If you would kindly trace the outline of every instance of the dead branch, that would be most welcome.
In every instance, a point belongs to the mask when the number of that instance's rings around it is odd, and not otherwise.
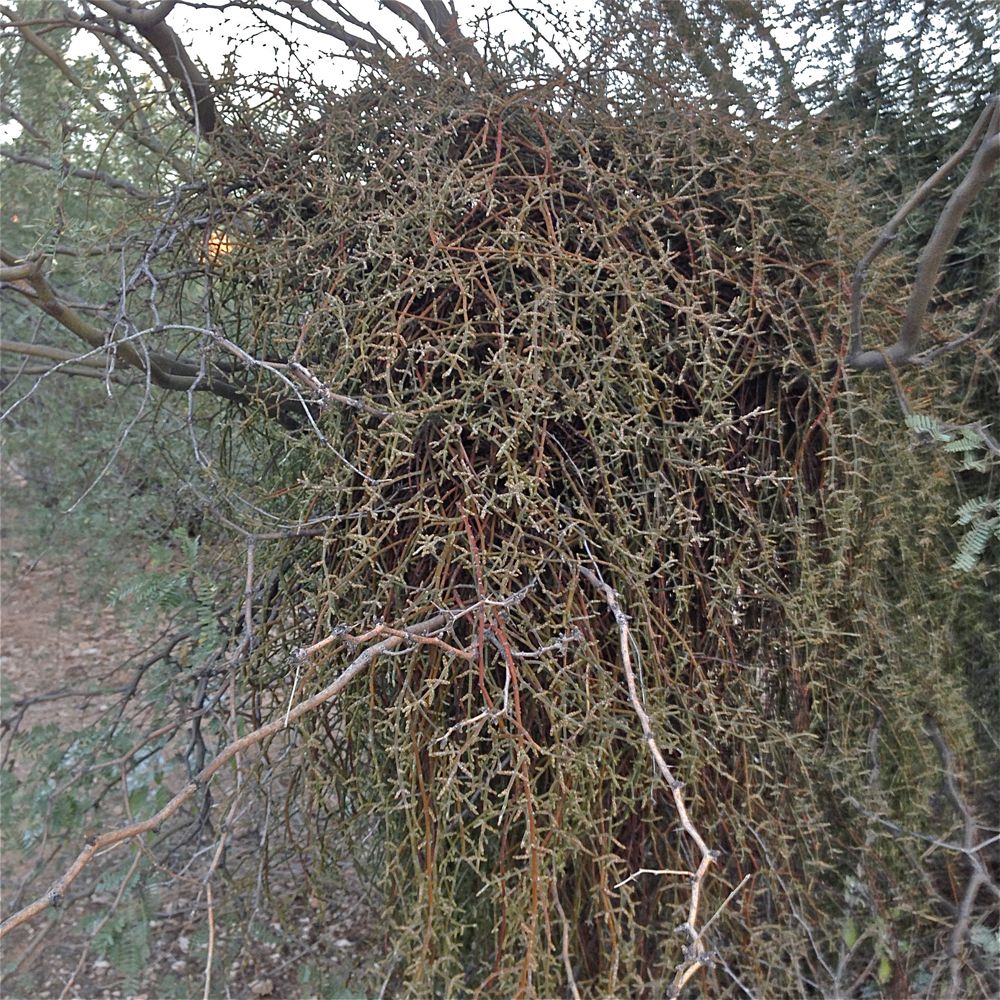
[[[901,366],[913,363],[926,313],[945,254],[952,244],[965,211],[986,183],[1000,157],[1000,95],[994,95],[988,102],[963,145],[929,178],[916,191],[891,219],[855,270],[852,282],[851,326],[847,363],[854,370],[881,370],[890,365]],[[885,349],[864,350],[862,340],[863,281],[871,264],[896,237],[900,226],[910,213],[926,201],[932,191],[979,142],[979,147],[968,172],[944,206],[929,240],[921,253],[914,282],[898,341]]]
[[[1000,890],[987,871],[976,846],[980,836],[980,822],[959,790],[957,779],[957,770],[952,752],[935,723],[928,719],[925,725],[926,731],[941,760],[945,788],[963,823],[963,852],[968,860],[971,870],[949,940],[949,967],[951,995],[961,996],[962,950],[968,935],[973,906],[981,888],[989,887],[995,896],[1000,897]]]
[[[672,998],[678,997],[685,984],[701,969],[709,963],[709,956],[698,927],[698,915],[703,884],[710,865],[717,860],[717,854],[708,847],[689,817],[682,793],[684,785],[675,778],[664,758],[652,731],[650,719],[639,695],[631,660],[629,620],[622,607],[617,593],[593,572],[582,566],[580,572],[592,585],[602,593],[617,622],[620,640],[620,648],[630,699],[641,726],[644,740],[662,777],[670,790],[680,822],[700,853],[699,865],[691,877],[691,895],[686,922],[678,929],[686,932],[692,941],[686,949],[684,961],[677,966],[675,976],[667,995]]]
[[[134,0],[91,0],[93,5],[110,16],[113,20],[133,27],[158,53],[167,72],[173,80],[180,84],[188,98],[194,118],[195,132],[201,136],[210,136],[217,128],[219,121],[215,105],[212,84],[197,67],[176,34],[165,22],[165,18],[176,4],[178,0],[164,0],[152,8],[143,7]]]
[[[85,868],[97,855],[148,832],[155,831],[172,816],[231,760],[251,747],[273,736],[288,725],[337,697],[381,655],[394,649],[407,639],[417,642],[443,628],[458,618],[472,613],[480,607],[481,602],[457,611],[443,611],[404,629],[397,630],[361,653],[325,688],[301,702],[288,712],[229,744],[154,816],[105,833],[89,840],[63,875],[57,879],[46,893],[0,923],[0,939],[15,928],[31,920],[46,909],[60,904],[67,890]]]
[[[45,894],[0,923],[0,940],[12,930],[32,919],[47,908],[60,905],[66,891],[84,869],[97,855],[148,832],[155,831],[201,789],[230,761],[251,747],[262,742],[339,695],[381,655],[396,649],[403,642],[411,642],[413,649],[422,644],[447,645],[435,642],[436,634],[457,620],[479,611],[484,607],[510,607],[521,602],[532,588],[529,586],[502,600],[484,599],[461,609],[445,609],[422,621],[399,629],[379,624],[354,641],[360,642],[374,637],[387,636],[363,651],[326,687],[288,710],[285,714],[230,743],[179,792],[153,816],[100,835],[88,841],[73,863]],[[318,643],[296,654],[299,660],[324,647],[327,643]],[[461,656],[461,651],[445,647]]]

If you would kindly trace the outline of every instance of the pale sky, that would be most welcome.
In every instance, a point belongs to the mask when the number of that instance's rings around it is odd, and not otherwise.
[[[259,16],[247,10],[217,10],[176,8],[168,20],[195,58],[205,64],[213,75],[221,74],[226,54],[234,54],[237,69],[244,73],[294,72],[297,61],[306,63],[317,78],[331,84],[346,80],[353,69],[353,63],[336,57],[345,50],[336,40],[329,36],[292,25],[280,18],[269,19],[294,46],[294,54],[277,33],[264,29]],[[525,21],[511,7],[509,0],[456,0],[460,22],[465,28],[476,18],[488,14],[492,33],[505,35],[511,41],[525,40],[531,32]],[[415,32],[384,8],[378,0],[347,0],[342,5],[360,20],[367,21],[402,49],[420,48]],[[595,0],[553,0],[543,5],[561,13],[575,15],[592,13]],[[321,1],[315,6],[332,20],[338,20]],[[411,0],[411,7],[420,11],[419,1]],[[520,2],[519,7],[527,9],[536,5]],[[208,0],[213,6],[225,0]]]
[[[213,77],[222,76],[227,55],[234,59],[236,71],[242,75],[258,73],[303,77],[302,66],[319,82],[334,85],[349,82],[358,71],[355,61],[343,58],[344,47],[331,36],[297,26],[280,17],[269,16],[269,27],[262,22],[268,8],[283,8],[282,2],[250,3],[251,10],[227,8],[227,0],[200,0],[205,6],[197,10],[179,4],[167,18],[197,62],[205,64]],[[534,17],[546,36],[552,29],[548,10],[575,20],[592,14],[598,0],[455,0],[461,22],[468,30],[470,23],[488,13],[491,33],[515,42],[529,38],[532,30],[514,6]],[[338,3],[394,41],[403,50],[421,47],[413,30],[384,8],[380,0],[342,0]],[[70,49],[71,58],[99,51],[93,36],[81,31]],[[752,75],[757,52],[733,53],[739,69]],[[800,85],[815,77],[825,67],[809,66],[807,62],[798,66],[797,81]],[[21,130],[0,120],[0,141],[7,141]],[[315,8],[335,21],[339,20],[327,0],[314,0]],[[782,45],[795,46],[795,35],[789,31],[777,29],[775,33]],[[559,48],[572,46],[572,40],[556,28],[554,41]],[[898,26],[902,34],[907,35],[910,14],[904,10]],[[420,10],[419,0],[409,0],[414,10]],[[956,53],[955,58],[965,58],[968,53]]]

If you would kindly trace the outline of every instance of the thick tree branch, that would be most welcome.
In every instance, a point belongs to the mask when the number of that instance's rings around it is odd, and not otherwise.
[[[730,70],[726,65],[716,65],[706,52],[701,32],[688,16],[682,3],[666,0],[662,8],[681,46],[691,59],[698,71],[706,82],[715,98],[723,108],[735,102],[748,118],[755,118],[758,114],[756,103],[744,84]]]
[[[46,359],[60,363],[65,362],[78,366],[90,368],[103,372],[107,367],[103,361],[94,357],[82,357],[69,350],[48,345],[6,340],[0,340],[0,352],[5,352]]]
[[[382,5],[397,17],[411,26],[417,33],[423,43],[432,54],[440,53],[440,47],[432,29],[412,8],[399,0],[382,0]]]
[[[987,182],[1000,156],[1000,95],[993,95],[962,147],[919,188],[888,223],[871,249],[857,266],[852,283],[851,328],[847,364],[857,370],[883,369],[890,365],[900,366],[912,363],[918,345],[923,323],[944,257],[954,240],[965,211]],[[984,135],[968,172],[946,203],[919,260],[914,284],[898,341],[885,349],[863,350],[862,329],[863,280],[871,264],[896,236],[900,225],[909,214],[926,200],[930,193],[972,149],[985,130]]]
[[[472,40],[460,30],[457,17],[453,10],[441,0],[422,0],[422,5],[429,20],[450,51],[460,59],[472,65],[482,66],[482,59]]]
[[[232,401],[244,401],[244,395],[226,380],[215,374],[205,373],[197,362],[174,358],[160,353],[145,353],[128,340],[111,338],[58,296],[43,273],[43,261],[38,258],[20,261],[8,252],[0,250],[0,282],[15,290],[49,315],[92,348],[112,351],[121,363],[148,373],[152,382],[161,388],[179,391],[206,391]]]
[[[288,0],[290,6],[304,17],[315,23],[309,27],[316,27],[340,41],[357,54],[363,53],[368,56],[378,56],[386,52],[394,51],[389,42],[371,28],[350,17],[351,22],[364,27],[371,32],[376,40],[372,41],[354,33],[347,31],[343,26],[320,13],[309,0]],[[347,13],[339,10],[340,4],[335,4],[339,16],[347,18]]]
[[[725,7],[735,22],[744,21],[750,25],[759,39],[768,47],[778,71],[778,85],[781,102],[786,108],[806,117],[808,110],[794,86],[794,70],[776,39],[773,32],[752,0],[726,0]]]
[[[124,386],[137,384],[142,376],[136,375],[128,377],[116,372],[108,372],[89,367],[70,364],[47,365],[37,364],[23,364],[14,369],[7,369],[0,367],[0,379],[9,380],[17,376],[27,376],[34,377],[55,374],[97,379],[103,382],[108,381]]]
[[[199,135],[210,136],[219,124],[211,83],[197,67],[176,34],[166,23],[164,18],[176,4],[176,0],[165,0],[152,8],[147,8],[132,0],[89,0],[92,4],[118,22],[132,26],[158,53],[169,76],[182,86],[188,98],[194,117],[195,130]]]

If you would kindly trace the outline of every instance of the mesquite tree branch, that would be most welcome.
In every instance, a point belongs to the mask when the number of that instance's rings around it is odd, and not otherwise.
[[[79,179],[99,182],[111,190],[120,190],[137,199],[150,200],[153,196],[130,182],[113,176],[104,171],[69,166],[68,161],[54,162],[50,159],[25,153],[0,150],[0,156],[10,160],[15,163],[27,165],[42,170],[63,172]]]
[[[106,361],[96,357],[78,355],[74,352],[53,346],[14,341],[0,340],[0,354],[6,353],[45,359],[53,364],[21,362],[10,371],[0,368],[0,378],[11,378],[17,376],[44,376],[59,374],[100,379],[122,385],[133,385],[141,376],[126,377],[120,372],[109,370]]]
[[[89,0],[92,4],[116,21],[133,27],[158,53],[169,76],[182,87],[189,101],[194,118],[195,131],[200,135],[210,136],[219,124],[212,85],[195,64],[175,32],[165,22],[165,18],[178,0],[165,0],[152,8],[146,8],[132,0]]]
[[[777,82],[782,104],[786,111],[792,111],[803,117],[808,117],[808,110],[797,90],[794,81],[794,68],[785,55],[772,29],[767,23],[762,13],[751,0],[725,0],[724,5],[735,23],[744,22],[749,25],[760,40],[769,50],[777,71]]]
[[[307,26],[315,30],[319,30],[337,39],[350,49],[361,62],[366,57],[377,57],[383,53],[395,51],[391,44],[375,31],[371,26],[358,21],[341,9],[339,4],[334,5],[338,15],[365,29],[374,36],[375,42],[347,30],[341,25],[319,12],[309,0],[288,0],[289,6],[307,20]]]
[[[0,285],[6,285],[19,293],[78,337],[91,348],[114,351],[118,360],[125,365],[146,372],[157,387],[178,391],[207,391],[231,401],[243,401],[244,395],[227,380],[216,374],[204,372],[198,362],[176,358],[160,353],[142,351],[129,340],[111,337],[84,317],[79,310],[70,305],[57,294],[43,272],[43,258],[36,258],[20,261],[10,253],[0,250]]]
[[[759,114],[756,104],[748,89],[724,61],[714,62],[707,52],[702,30],[687,14],[684,4],[669,0],[662,5],[662,9],[682,47],[708,85],[714,97],[723,109],[732,103],[736,103],[748,118],[753,119]]]
[[[883,229],[875,243],[856,268],[852,282],[851,325],[847,365],[856,370],[884,369],[890,365],[900,366],[913,363],[927,310],[945,254],[953,243],[965,211],[987,182],[1000,156],[1000,94],[990,99],[966,140],[957,152],[920,186]],[[871,264],[896,237],[900,226],[909,214],[926,200],[930,193],[975,146],[978,141],[979,146],[968,172],[946,203],[918,262],[917,272],[898,340],[887,348],[864,350],[862,337],[862,312],[864,279]]]
[[[0,353],[5,352],[42,358],[59,363],[66,363],[81,367],[89,368],[103,372],[107,367],[105,362],[95,357],[80,356],[72,351],[48,345],[8,340],[0,340]]]

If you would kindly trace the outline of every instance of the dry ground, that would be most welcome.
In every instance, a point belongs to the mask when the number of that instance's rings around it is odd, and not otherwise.
[[[30,551],[30,544],[16,534],[16,517],[7,502],[0,539],[0,669],[2,679],[3,767],[21,781],[28,774],[21,752],[31,728],[46,723],[77,730],[118,709],[121,686],[130,679],[129,656],[140,657],[156,635],[123,637],[120,612],[84,597],[80,589],[109,582],[87,580],[75,553]],[[116,887],[94,889],[96,871],[88,870],[73,887],[77,894],[59,911],[50,910],[3,942],[1,994],[4,998],[131,997],[140,1000],[203,995],[205,989],[207,908],[204,889],[198,879],[177,879],[164,872],[151,926],[152,948],[138,987],[126,988],[124,975],[99,951],[84,924],[104,918],[114,909]],[[354,874],[345,868],[343,899],[290,902],[267,942],[243,938],[238,930],[216,925],[216,955],[227,955],[228,967],[214,966],[210,996],[303,998],[314,995],[299,979],[303,963],[322,969],[329,982],[348,983],[342,988],[326,986],[318,996],[358,995],[349,987],[369,933],[366,904]],[[46,846],[54,862],[40,865],[44,851],[24,855],[12,844],[2,851],[3,916],[43,893],[83,843]],[[111,829],[125,820],[120,798],[110,797],[93,818],[93,830]],[[131,856],[124,845],[116,857],[94,862],[107,868]],[[221,879],[215,888],[216,905],[225,898],[226,884]]]

